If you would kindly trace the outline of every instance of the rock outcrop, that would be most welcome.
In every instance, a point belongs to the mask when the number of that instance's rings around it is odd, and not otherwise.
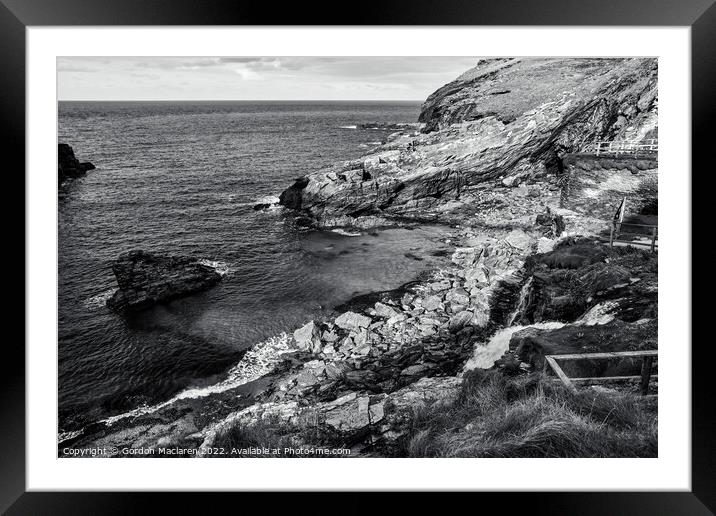
[[[73,178],[81,177],[85,175],[87,171],[95,169],[95,166],[89,162],[81,162],[76,158],[72,147],[67,144],[59,143],[58,146],[58,183],[61,184],[68,179]]]
[[[425,123],[424,134],[393,133],[386,143],[362,158],[343,162],[301,178],[281,195],[281,204],[313,218],[315,224],[326,227],[364,225],[366,220],[379,225],[391,220],[406,218],[416,220],[437,219],[463,200],[464,194],[481,185],[502,181],[508,187],[561,171],[561,156],[595,139],[610,139],[628,133],[634,137],[646,136],[656,117],[657,64],[655,59],[571,59],[513,59],[488,61],[432,94],[423,106],[420,121]]]
[[[192,257],[155,255],[141,250],[133,250],[121,255],[112,266],[119,288],[107,302],[108,307],[116,311],[136,311],[183,296],[209,288],[220,281],[221,275],[213,268]]]
[[[627,322],[633,322],[657,317],[658,285],[657,256],[653,253],[636,249],[632,247],[610,248],[597,241],[588,239],[573,241],[567,239],[550,252],[533,256],[527,260],[526,269],[531,281],[526,303],[518,317],[518,322],[525,324],[547,321],[573,321],[593,310],[598,310],[604,322],[615,318]]]

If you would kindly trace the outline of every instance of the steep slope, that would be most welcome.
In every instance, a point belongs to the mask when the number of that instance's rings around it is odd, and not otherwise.
[[[559,172],[562,154],[580,148],[585,142],[627,137],[639,139],[654,135],[657,111],[657,63],[655,59],[515,59],[485,60],[453,82],[439,89],[426,100],[419,119],[425,124],[422,133],[397,133],[372,153],[356,160],[346,161],[301,178],[281,195],[280,204],[309,216],[319,226],[354,226],[365,227],[388,224],[397,218],[420,219],[437,219],[456,202],[469,200],[469,190],[476,185],[512,178],[524,181]]]

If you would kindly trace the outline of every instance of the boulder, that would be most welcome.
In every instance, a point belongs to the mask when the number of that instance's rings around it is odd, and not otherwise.
[[[310,387],[318,384],[320,380],[317,377],[312,370],[304,370],[299,373],[297,377],[297,382],[298,386],[303,387]]]
[[[399,314],[396,310],[389,306],[379,302],[377,302],[374,307],[375,309],[376,315],[389,319]]]
[[[116,311],[136,311],[186,295],[207,289],[220,281],[221,275],[213,268],[200,262],[198,259],[189,257],[159,255],[140,250],[135,250],[121,254],[112,267],[119,288],[106,303],[109,308]]]
[[[372,322],[369,317],[358,314],[354,312],[349,311],[342,314],[335,319],[334,323],[339,327],[346,330],[358,330],[362,328],[367,328]]]
[[[335,332],[331,330],[327,330],[323,332],[322,337],[321,337],[323,341],[331,343],[336,342],[340,338],[338,334]]]
[[[427,311],[434,311],[438,309],[442,306],[442,297],[435,295],[429,296],[422,301],[422,307]]]
[[[522,230],[516,229],[510,232],[505,239],[506,242],[512,246],[523,251],[528,250],[531,245],[532,241],[531,237],[526,233]]]
[[[314,321],[310,321],[309,323],[294,331],[293,335],[297,345],[302,350],[317,353],[321,351],[322,347],[322,343],[320,337],[320,331],[317,325]]]
[[[347,371],[350,370],[350,366],[346,362],[342,361],[331,361],[326,364],[326,376],[332,380],[336,380],[342,378]]]
[[[465,305],[469,304],[470,296],[467,291],[461,288],[457,288],[447,293],[446,297],[446,301],[460,305]]]
[[[472,319],[474,314],[470,311],[462,311],[451,317],[448,326],[449,330],[453,333],[457,332],[470,323]]]

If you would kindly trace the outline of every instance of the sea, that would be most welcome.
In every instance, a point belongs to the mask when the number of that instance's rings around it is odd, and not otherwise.
[[[416,122],[420,108],[419,102],[59,102],[58,141],[72,146],[79,161],[91,161],[97,169],[60,187],[58,202],[58,416],[60,436],[74,433],[88,424],[124,416],[190,393],[209,392],[246,368],[242,362],[247,351],[266,349],[309,320],[329,317],[336,307],[362,294],[396,288],[442,265],[448,230],[437,225],[367,231],[319,231],[296,226],[290,213],[279,207],[255,211],[254,204],[275,201],[280,192],[299,177],[335,162],[359,157],[377,146],[388,136],[389,130],[359,129],[359,124]],[[205,261],[223,275],[222,281],[212,289],[131,315],[113,314],[104,304],[117,287],[111,268],[114,258],[131,249],[192,256]]]

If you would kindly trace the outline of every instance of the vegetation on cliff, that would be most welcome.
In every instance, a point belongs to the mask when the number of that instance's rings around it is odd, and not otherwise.
[[[408,433],[394,452],[396,456],[419,457],[645,457],[656,457],[658,450],[656,404],[633,394],[604,393],[587,389],[576,394],[570,393],[560,384],[537,375],[511,377],[494,370],[488,371],[477,369],[465,376],[458,398],[452,403],[417,408]]]

